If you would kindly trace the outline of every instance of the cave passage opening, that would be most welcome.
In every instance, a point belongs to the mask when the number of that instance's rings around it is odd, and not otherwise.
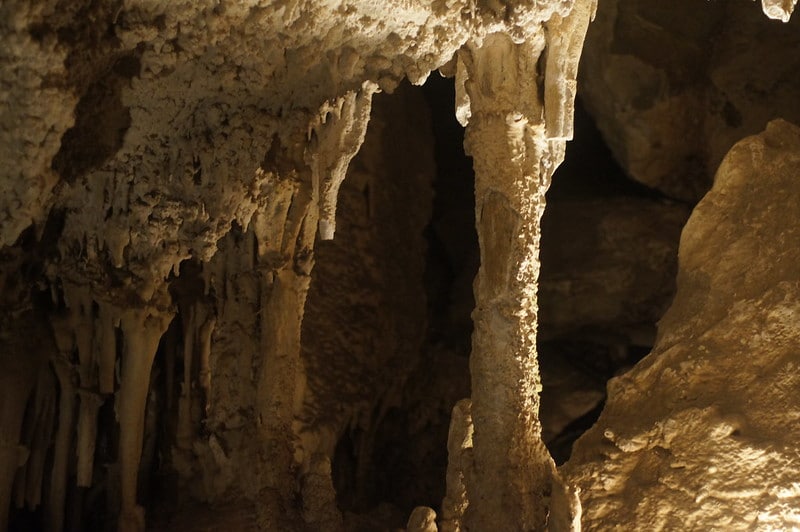
[[[312,400],[307,413],[316,431],[324,427],[334,435],[329,451],[337,504],[350,527],[401,526],[414,507],[424,505],[438,510],[446,489],[447,441],[451,409],[458,400],[470,396],[469,358],[472,340],[473,282],[481,261],[475,224],[474,175],[471,158],[464,153],[464,130],[455,119],[454,80],[433,74],[420,89],[404,81],[393,94],[376,94],[365,143],[352,162],[339,196],[336,239],[316,244],[316,262],[303,325],[303,349]],[[664,229],[660,215],[671,208],[660,194],[629,180],[616,162],[588,112],[576,102],[575,140],[568,143],[566,159],[554,176],[542,225],[539,332],[538,348],[543,389],[540,415],[545,442],[558,465],[567,460],[574,441],[595,422],[604,404],[606,382],[639,361],[652,348],[656,323],[672,297],[680,223]]]

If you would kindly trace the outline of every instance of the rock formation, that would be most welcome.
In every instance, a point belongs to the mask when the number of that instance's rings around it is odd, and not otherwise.
[[[746,136],[762,131],[768,121],[777,118],[800,122],[800,110],[795,102],[800,85],[800,71],[795,57],[784,57],[782,50],[798,47],[800,20],[788,20],[795,2],[763,0],[764,13],[789,23],[781,24],[758,15],[758,7],[748,2],[707,2],[699,4],[690,0],[677,0],[668,4],[654,0],[607,0],[600,3],[597,18],[588,32],[580,83],[583,98],[616,156],[631,177],[672,197],[697,202],[706,192],[723,157],[735,142]]]
[[[683,230],[677,296],[660,327],[653,354],[609,386],[608,407],[565,466],[574,428],[603,406],[605,379],[635,363],[674,292],[677,238],[691,203],[701,198],[729,146],[779,116],[798,123],[796,59],[785,54],[797,41],[794,0],[763,0],[758,18],[749,4],[665,7],[649,0],[459,0],[186,2],[9,0],[0,9],[0,530],[382,530],[571,530],[626,525],[636,528],[797,525],[793,415],[792,270],[790,214],[799,210],[793,178],[800,146],[799,130],[783,121],[771,122],[765,133],[739,143],[723,162],[716,183]],[[568,198],[556,192],[544,223],[546,194],[573,136],[578,90],[625,174],[660,191]],[[443,161],[461,133],[475,172]],[[440,74],[450,79],[447,98],[412,87]],[[580,82],[576,82],[587,29],[597,13]],[[443,113],[459,121],[465,132],[442,126]],[[760,488],[741,484],[743,470]],[[721,28],[710,54],[706,43]]]
[[[798,340],[797,277],[794,258],[800,233],[778,213],[800,213],[800,128],[783,121],[773,121],[762,134],[739,141],[722,162],[711,191],[701,200],[685,227],[681,243],[677,294],[671,307],[659,325],[659,335],[653,352],[631,371],[609,382],[609,400],[597,424],[577,442],[573,457],[564,469],[566,478],[580,487],[584,529],[604,529],[609,522],[623,528],[662,530],[681,528],[741,530],[787,528],[799,525],[797,476],[798,398],[785,390],[797,389]]]

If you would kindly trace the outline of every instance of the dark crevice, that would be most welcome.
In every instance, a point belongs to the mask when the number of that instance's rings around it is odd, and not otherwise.
[[[577,98],[575,104],[574,127],[574,138],[567,143],[565,159],[554,174],[551,186],[547,194],[548,201],[557,201],[562,199],[624,197],[637,197],[657,200],[669,198],[659,191],[627,177],[625,171],[616,160],[593,119],[584,106],[580,98]]]
[[[429,312],[428,344],[440,344],[462,356],[470,354],[472,328],[471,313],[474,306],[472,282],[478,270],[479,262],[478,240],[475,225],[474,172],[471,159],[464,152],[464,129],[455,119],[455,94],[454,79],[432,74],[422,88],[431,113],[435,143],[434,150],[437,173],[434,183],[434,196],[432,217],[426,232],[428,247],[426,278]]]
[[[77,105],[75,111],[75,124],[63,134],[59,151],[53,159],[52,168],[69,183],[74,182],[76,178],[100,167],[114,155],[122,146],[125,134],[130,126],[131,118],[129,109],[123,105],[121,95],[123,86],[135,75],[139,73],[139,59],[134,53],[119,58],[111,69],[89,86]]]
[[[543,421],[545,442],[558,465],[569,459],[573,442],[595,423],[605,403],[607,380],[626,371],[649,353],[652,345],[641,345],[641,339],[633,340],[629,329],[654,331],[663,297],[661,291],[653,297],[655,306],[637,314],[631,310],[595,323],[584,323],[576,316],[574,327],[564,329],[563,319],[556,330],[549,324],[558,322],[546,312],[565,304],[567,308],[593,307],[600,309],[609,304],[623,308],[637,303],[628,301],[611,301],[617,294],[599,282],[593,286],[594,292],[582,293],[582,301],[541,303],[542,285],[552,279],[580,283],[587,277],[602,278],[606,273],[587,269],[596,262],[588,258],[585,266],[574,272],[574,257],[594,253],[615,253],[630,257],[638,254],[636,233],[617,235],[617,245],[631,248],[609,249],[596,227],[604,219],[619,220],[625,213],[615,209],[640,210],[643,217],[656,205],[678,204],[660,192],[628,178],[605,142],[595,122],[578,99],[576,103],[574,140],[567,144],[565,160],[555,172],[547,197],[547,207],[544,214],[541,257],[539,332],[538,350],[543,384],[540,416]],[[598,234],[584,239],[563,239],[577,230],[594,231]],[[572,419],[566,419],[563,413],[568,410],[585,412]],[[598,247],[590,250],[573,249],[588,242]],[[631,264],[620,264],[617,269],[630,268]],[[610,268],[607,259],[596,261]],[[553,430],[548,430],[548,422],[555,423]],[[574,209],[574,216],[566,216],[570,209]],[[664,264],[665,272],[669,274],[669,264]],[[568,275],[579,275],[573,281]],[[585,398],[594,397],[594,404]],[[578,297],[573,292],[568,297]]]

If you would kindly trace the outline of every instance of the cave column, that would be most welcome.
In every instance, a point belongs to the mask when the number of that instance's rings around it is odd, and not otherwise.
[[[146,404],[152,366],[160,340],[175,313],[151,306],[140,308],[132,308],[121,311],[121,326],[124,342],[121,379],[117,410],[120,427],[119,454],[121,485],[121,508],[118,528],[119,532],[143,532],[145,528],[144,509],[137,504],[137,487],[139,467],[141,459]]]
[[[74,337],[70,321],[60,317],[54,317],[51,321],[58,350],[51,360],[59,385],[59,411],[58,424],[54,446],[50,491],[47,510],[47,529],[56,532],[63,530],[65,509],[67,478],[69,463],[69,453],[74,427],[74,416],[76,401],[75,371],[70,359],[75,346]]]
[[[520,44],[504,34],[490,34],[481,43],[469,45],[459,52],[457,67],[457,117],[466,127],[465,149],[474,160],[476,215],[481,264],[474,286],[475,296],[473,347],[470,362],[472,401],[474,470],[467,486],[469,504],[463,520],[469,530],[539,530],[548,526],[549,504],[556,468],[541,438],[541,427],[538,415],[541,384],[536,353],[537,313],[537,284],[539,272],[540,221],[553,171],[563,159],[565,142],[572,132],[572,103],[577,60],[590,14],[591,2],[577,2],[570,17],[554,20]],[[546,48],[546,61],[539,61]],[[582,32],[577,38],[569,33]]]
[[[8,528],[8,522],[15,480],[29,458],[30,448],[23,442],[23,428],[27,405],[34,390],[38,374],[54,348],[47,343],[47,336],[39,327],[41,319],[33,312],[22,312],[18,317],[9,312],[9,316],[0,321],[0,371],[0,532],[5,532]]]
[[[265,171],[272,190],[270,197],[254,216],[253,222],[257,245],[255,261],[260,272],[261,310],[261,348],[262,358],[258,387],[259,428],[264,442],[265,490],[279,493],[278,500],[291,501],[298,495],[291,490],[298,484],[298,472],[304,472],[308,478],[300,479],[306,496],[309,485],[318,488],[311,496],[317,500],[309,501],[316,511],[304,513],[307,519],[323,514],[333,529],[338,529],[341,519],[332,493],[320,497],[319,488],[332,485],[329,468],[312,459],[313,449],[303,449],[295,418],[302,406],[305,389],[305,371],[301,357],[301,329],[314,261],[314,246],[317,236],[326,241],[334,237],[338,190],[345,177],[350,162],[362,145],[370,115],[373,94],[377,91],[377,85],[366,81],[361,87],[323,104],[310,122],[306,138],[280,141],[276,138],[267,158]],[[261,515],[280,520],[281,509],[266,508]],[[270,522],[271,527],[280,527],[282,523]],[[267,496],[264,501],[274,501],[275,497]]]
[[[259,272],[261,358],[257,390],[258,425],[262,442],[261,475],[264,480],[261,514],[268,528],[287,528],[299,518],[299,514],[289,515],[291,503],[296,497],[299,439],[294,426],[294,415],[304,390],[304,371],[300,354],[301,327],[313,260],[313,248],[317,229],[318,211],[314,202],[310,176],[299,173],[283,162],[288,155],[283,153],[270,163],[282,170],[271,171],[269,179],[274,191],[266,204],[254,216],[254,231],[257,245],[254,262]],[[274,506],[279,500],[286,504],[283,508]]]
[[[532,530],[544,527],[546,505],[554,464],[541,439],[541,428],[538,417],[540,382],[536,351],[537,304],[536,291],[539,268],[539,224],[551,171],[545,165],[553,159],[545,139],[536,86],[536,64],[544,43],[514,44],[506,35],[492,34],[481,47],[462,53],[458,62],[467,68],[469,80],[465,83],[471,110],[464,146],[474,160],[476,215],[481,264],[474,286],[475,298],[473,346],[470,361],[472,397],[474,476],[468,487],[469,505],[464,519],[469,530]]]
[[[53,486],[51,490],[51,530],[61,531],[64,526],[64,506],[66,498],[66,478],[67,456],[75,429],[73,411],[76,398],[80,398],[77,425],[77,486],[82,489],[91,487],[97,429],[97,417],[102,398],[94,392],[98,387],[97,376],[99,341],[103,332],[98,333],[95,304],[91,291],[85,284],[64,282],[63,286],[65,302],[69,310],[66,321],[56,316],[51,322],[61,353],[60,364],[55,366],[61,389],[61,398],[70,404],[63,406],[58,432],[60,454],[56,454],[58,468],[53,466]],[[69,362],[71,354],[77,347],[78,367],[64,366],[65,361]],[[77,369],[78,386],[64,374],[68,368],[72,373]],[[112,356],[116,353],[112,347]]]

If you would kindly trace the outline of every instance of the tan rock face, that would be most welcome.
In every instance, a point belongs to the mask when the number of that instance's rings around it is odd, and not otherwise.
[[[588,32],[585,57],[582,64],[580,89],[583,100],[596,120],[614,154],[631,177],[672,197],[692,201],[698,201],[711,185],[713,176],[723,157],[733,144],[745,136],[761,131],[769,120],[779,118],[800,122],[800,110],[795,102],[800,83],[796,58],[783,59],[781,50],[797,48],[800,22],[796,17],[789,22],[792,2],[764,2],[766,12],[779,15],[787,24],[765,18],[758,5],[748,2],[709,2],[698,4],[690,0],[681,0],[667,4],[654,0],[608,1],[600,3],[596,20]]]
[[[797,291],[796,253],[800,237],[795,225],[784,225],[782,213],[799,213],[800,128],[783,121],[773,121],[762,134],[738,142],[722,162],[713,188],[696,208],[684,230],[681,242],[677,296],[661,323],[655,350],[630,372],[609,382],[609,401],[597,424],[577,443],[571,460],[562,470],[567,479],[581,487],[584,529],[604,529],[611,523],[629,529],[722,528],[732,530],[769,529],[796,526],[800,521],[796,509],[800,496],[797,487],[798,464],[795,441],[798,437],[797,396],[783,392],[798,387]]]

